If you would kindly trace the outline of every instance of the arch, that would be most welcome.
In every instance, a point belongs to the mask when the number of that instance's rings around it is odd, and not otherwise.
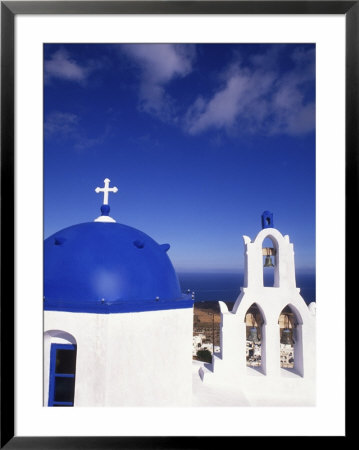
[[[262,263],[263,277],[263,286],[266,287],[280,287],[280,273],[281,255],[282,245],[285,241],[285,239],[281,233],[277,230],[272,228],[266,229],[265,228],[259,232],[256,238],[257,245],[261,247],[263,252],[263,245],[265,240],[268,239],[272,242],[274,251],[275,252],[274,259],[273,281],[270,286],[267,285],[270,283],[265,283],[264,276],[264,268]]]
[[[280,364],[281,368],[293,371],[299,375],[303,376],[303,349],[302,326],[303,322],[302,317],[297,308],[289,302],[281,311],[278,318],[278,322],[280,329]]]
[[[263,287],[273,287],[279,284],[278,281],[278,270],[279,252],[279,248],[277,240],[268,235],[263,239],[262,244],[262,267]],[[271,266],[269,265],[274,264]]]
[[[251,255],[256,262],[252,265],[251,270],[260,270],[259,265],[261,261],[263,250],[262,250],[265,239],[271,239],[275,253],[275,257],[274,280],[273,287],[281,287],[285,285],[289,287],[295,287],[295,280],[294,257],[293,244],[290,243],[289,236],[284,236],[277,230],[273,228],[268,228],[260,231],[256,237]],[[266,285],[262,283],[262,286],[267,287]]]
[[[54,359],[56,350],[74,350],[75,366],[76,364],[76,356],[77,342],[75,337],[71,334],[63,330],[48,330],[44,333],[43,356],[43,392],[44,406],[49,406],[50,391],[52,382],[54,377],[50,374],[53,370],[53,365],[51,359]]]
[[[289,302],[283,307],[280,313],[287,308],[289,308],[291,313],[295,316],[296,322],[296,324],[303,324],[303,319],[301,314],[299,311],[299,310],[293,303]]]
[[[244,315],[245,328],[246,336],[246,366],[258,369],[262,369],[262,346],[263,340],[262,338],[263,328],[265,324],[265,321],[262,308],[254,301],[248,308]]]
[[[270,238],[275,245],[279,248],[284,239],[284,237],[278,230],[274,229],[270,228],[272,229],[262,229],[258,234],[256,238],[256,242],[258,242],[258,245],[262,245],[265,238]]]
[[[241,319],[244,323],[246,320],[246,315],[249,309],[254,305],[259,311],[262,319],[262,323],[264,326],[267,322],[267,320],[266,315],[262,306],[259,302],[254,301],[251,303],[245,302],[246,305],[250,304],[249,305],[244,312]],[[243,305],[244,308],[247,306]]]
[[[58,341],[66,341],[71,344],[76,345],[77,343],[75,337],[71,334],[62,330],[49,330],[44,333],[44,335],[45,339],[49,339],[53,342]]]

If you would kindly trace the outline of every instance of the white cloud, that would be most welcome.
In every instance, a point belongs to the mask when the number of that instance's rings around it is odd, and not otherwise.
[[[302,50],[295,51],[292,58],[294,65],[291,70],[281,71],[275,67],[278,60],[278,51],[270,51],[262,55],[257,55],[252,60],[250,66],[238,65],[233,65],[223,73],[221,77],[222,83],[211,97],[206,98],[198,97],[189,109],[184,121],[185,130],[190,134],[198,134],[211,129],[224,129],[228,131],[253,132],[267,134],[277,134],[300,135],[314,130],[315,124],[315,107],[314,102],[307,102],[303,93],[303,87],[305,83],[314,81],[314,52]]]
[[[102,133],[94,137],[89,137],[85,130],[81,126],[79,118],[76,114],[57,111],[53,111],[47,115],[44,125],[44,129],[45,139],[52,139],[63,142],[64,141],[70,142],[73,147],[79,150],[82,150],[97,146],[102,144],[111,132],[111,127],[108,125]]]
[[[67,113],[56,111],[54,111],[47,115],[44,125],[45,136],[49,137],[56,134],[60,134],[64,137],[71,136],[76,129],[78,122],[78,116],[72,113]]]
[[[184,47],[178,45],[170,44],[128,44],[121,46],[123,50],[139,62],[145,73],[144,75],[147,80],[157,84],[167,82],[175,76],[185,76],[191,69],[191,63],[188,52],[186,52]]]
[[[121,46],[122,51],[126,53],[140,68],[140,85],[139,89],[140,105],[142,110],[155,115],[163,119],[167,119],[172,118],[173,112],[173,100],[166,92],[165,85],[175,78],[183,77],[190,73],[192,69],[192,62],[194,55],[192,46],[185,46],[173,44],[127,44]]]
[[[273,76],[269,74],[258,76],[258,74],[249,74],[247,71],[238,69],[237,73],[231,75],[223,86],[207,101],[202,98],[198,98],[192,107],[188,111],[186,119],[187,131],[191,134],[197,134],[209,128],[232,128],[237,122],[240,117],[247,120],[262,116],[268,106],[260,100],[267,90],[269,85],[273,83]]]
[[[45,82],[49,81],[53,78],[57,78],[66,80],[71,81],[81,82],[85,80],[88,76],[90,72],[89,68],[82,66],[75,61],[76,60],[71,59],[69,53],[64,49],[60,49],[52,54],[50,59],[46,60],[44,64]]]

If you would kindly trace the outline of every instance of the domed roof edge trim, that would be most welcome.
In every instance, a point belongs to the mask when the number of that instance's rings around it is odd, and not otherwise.
[[[177,300],[155,300],[136,302],[114,302],[100,301],[95,303],[81,302],[76,303],[57,300],[46,299],[44,303],[44,311],[58,311],[83,313],[108,314],[138,312],[178,309],[192,308],[194,301],[190,296],[184,295]]]

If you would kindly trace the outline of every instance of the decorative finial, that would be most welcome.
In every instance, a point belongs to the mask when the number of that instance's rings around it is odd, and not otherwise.
[[[269,211],[264,211],[262,214],[261,218],[262,224],[262,229],[267,228],[274,228],[273,221],[273,214]]]
[[[95,221],[102,222],[115,222],[115,220],[109,216],[110,208],[108,204],[108,196],[109,192],[117,193],[119,188],[115,187],[109,188],[110,179],[106,178],[104,181],[104,186],[103,188],[97,187],[95,190],[96,193],[104,192],[104,196],[103,203],[101,207],[101,211],[102,215],[98,217]]]

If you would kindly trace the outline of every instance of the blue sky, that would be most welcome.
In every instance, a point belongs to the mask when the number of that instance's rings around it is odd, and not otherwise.
[[[63,228],[78,223],[91,221],[99,216],[103,196],[94,192],[107,176],[119,192],[110,196],[111,216],[117,221],[142,230],[160,243],[170,243],[169,257],[178,271],[205,270],[221,270],[240,271],[243,267],[243,234],[254,238],[261,228],[261,213],[266,209],[274,213],[274,226],[289,237],[294,244],[297,269],[313,271],[315,266],[315,45],[222,44],[186,45],[164,44],[123,45],[111,44],[45,44],[44,50],[44,238]]]

